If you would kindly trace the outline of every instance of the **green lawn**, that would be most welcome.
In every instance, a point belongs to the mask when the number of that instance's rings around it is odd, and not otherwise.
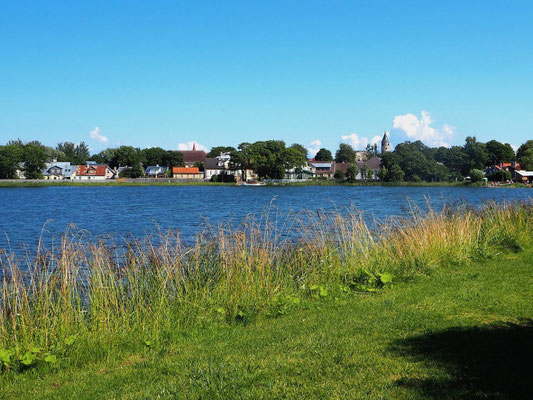
[[[117,353],[123,355],[92,364],[69,368],[59,363],[50,370],[33,370],[0,376],[0,398],[136,399],[169,398],[199,399],[268,398],[424,399],[429,398],[471,399],[500,398],[530,398],[533,389],[528,368],[533,360],[533,251],[529,249],[515,254],[501,255],[491,260],[441,269],[428,276],[420,276],[408,282],[401,282],[376,294],[351,294],[344,298],[318,300],[278,318],[263,318],[246,325],[216,326],[184,334],[138,351]]]

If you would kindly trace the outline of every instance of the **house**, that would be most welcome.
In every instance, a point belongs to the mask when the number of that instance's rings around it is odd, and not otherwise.
[[[219,156],[205,159],[204,179],[209,180],[216,175],[235,175],[235,172],[231,170],[229,165],[230,159],[229,153],[221,153]]]
[[[356,166],[358,170],[358,173],[355,180],[368,180],[368,175],[363,176],[364,170],[372,170],[372,176],[371,180],[377,180],[379,179],[378,175],[381,168],[381,158],[375,156],[365,161],[356,161]],[[334,172],[341,170],[346,174],[347,170],[350,165],[349,163],[334,163]]]
[[[110,179],[114,179],[117,175],[117,172],[111,169],[108,165],[104,165],[94,164],[89,164],[77,166],[75,177],[72,179],[79,181],[102,181]]]
[[[334,162],[326,161],[315,161],[308,163],[310,171],[315,174],[316,178],[323,178],[332,179],[334,176]]]
[[[46,166],[43,172],[43,179],[48,180],[72,180],[76,176],[77,166],[75,165],[71,165],[70,162],[61,162],[53,161],[55,162],[45,164]]]
[[[183,154],[184,160],[185,167],[186,166],[192,167],[194,166],[198,163],[205,165],[207,154],[205,151],[201,150],[196,150],[196,147],[194,143],[193,145],[193,149],[191,150],[178,150]]]
[[[164,178],[167,176],[167,172],[169,171],[168,167],[156,165],[157,166],[148,166],[145,171],[145,176],[148,178]]]
[[[488,168],[485,172],[486,175],[490,175],[496,172],[504,170],[512,173],[516,170],[520,170],[520,163],[515,161],[511,162],[503,163],[500,163],[492,166]]]
[[[519,182],[527,184],[529,183],[533,183],[533,171],[518,170],[514,170],[513,177],[516,182]]]
[[[173,176],[174,178],[183,179],[203,179],[204,175],[204,173],[200,171],[198,167],[173,167],[172,172],[173,172]]]

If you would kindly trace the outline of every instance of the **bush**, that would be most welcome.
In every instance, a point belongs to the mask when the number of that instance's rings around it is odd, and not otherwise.
[[[472,169],[470,173],[471,182],[481,182],[485,176],[484,175],[483,171],[482,171],[478,169]]]
[[[337,170],[334,175],[334,177],[335,179],[340,181],[345,179],[345,174],[343,170]]]

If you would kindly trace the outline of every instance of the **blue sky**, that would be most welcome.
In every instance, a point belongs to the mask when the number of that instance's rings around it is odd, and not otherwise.
[[[387,129],[393,143],[420,138],[428,144],[462,144],[466,136],[475,135],[482,141],[495,139],[517,145],[533,137],[533,1],[286,1],[108,1],[70,2],[20,1],[3,2],[0,19],[0,143],[14,138],[37,139],[50,146],[62,141],[86,141],[94,152],[123,143],[141,147],[158,146],[173,150],[194,141],[206,147],[267,139],[283,139],[289,144],[297,141],[311,148],[326,147],[334,150],[342,140],[360,148]]]

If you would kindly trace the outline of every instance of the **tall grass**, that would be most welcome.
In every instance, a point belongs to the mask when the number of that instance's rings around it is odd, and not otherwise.
[[[22,354],[35,346],[59,354],[65,353],[74,341],[79,354],[96,348],[105,349],[118,343],[142,340],[148,345],[153,341],[161,340],[184,328],[209,324],[245,322],[260,314],[273,315],[285,312],[303,299],[361,290],[371,291],[389,281],[385,276],[403,279],[454,263],[466,262],[472,258],[495,256],[504,249],[518,250],[531,239],[533,224],[533,203],[528,202],[501,205],[486,204],[481,211],[465,208],[458,210],[446,209],[440,212],[415,210],[407,217],[369,226],[357,211],[297,214],[281,222],[268,213],[258,220],[250,219],[237,228],[222,226],[205,228],[192,245],[185,245],[176,232],[170,231],[153,238],[128,242],[125,246],[102,240],[91,240],[75,231],[66,232],[57,248],[46,250],[41,245],[33,257],[23,258],[5,250],[0,255],[0,269],[3,275],[0,284],[0,349],[12,349],[13,354]]]

